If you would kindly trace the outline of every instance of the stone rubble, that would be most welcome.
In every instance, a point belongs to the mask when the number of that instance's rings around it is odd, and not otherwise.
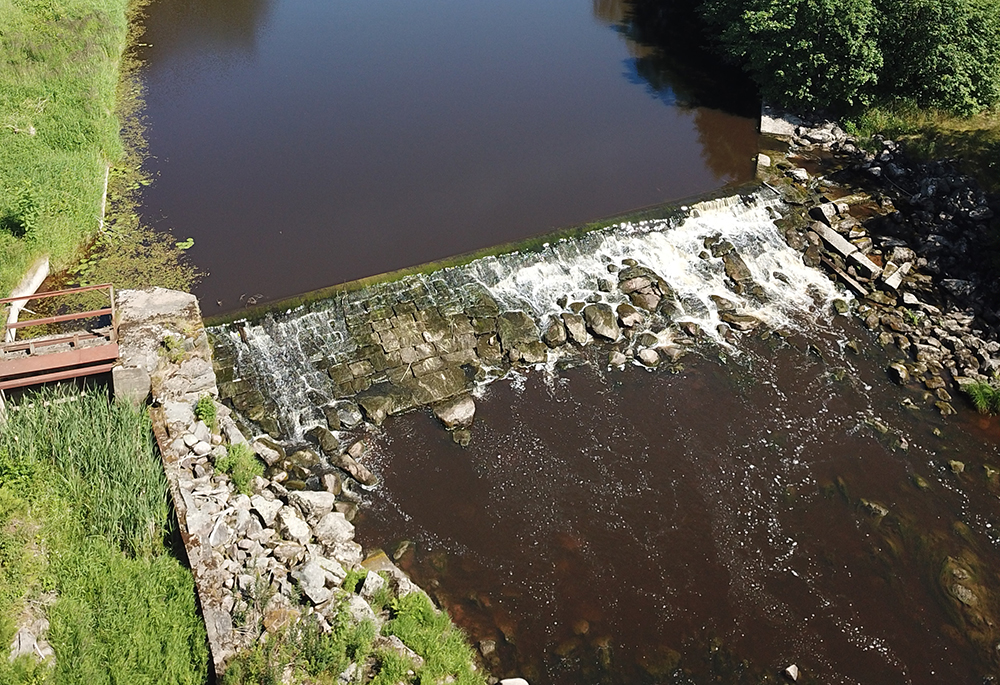
[[[233,656],[306,616],[314,615],[327,630],[336,613],[344,609],[353,621],[369,620],[381,625],[387,617],[368,603],[385,587],[395,596],[422,591],[379,550],[367,559],[354,537],[353,515],[357,503],[340,482],[370,472],[328,472],[314,482],[327,487],[289,489],[288,473],[298,476],[320,464],[320,458],[313,452],[286,457],[282,446],[265,438],[252,442],[254,452],[270,465],[271,478],[254,477],[250,494],[239,493],[230,477],[214,468],[215,460],[226,455],[226,446],[248,442],[228,407],[216,401],[217,427],[195,418],[193,406],[205,394],[218,398],[210,348],[194,296],[154,288],[150,291],[119,291],[123,358],[148,372],[153,405],[151,415],[206,624],[215,673],[221,677]],[[362,469],[355,459],[363,458],[364,443],[355,443],[342,455],[335,435],[326,430],[315,437],[321,449],[331,451]],[[379,637],[379,646],[411,659],[417,668],[422,661],[399,637]],[[341,587],[349,571],[370,570],[359,594],[348,592]],[[165,353],[162,343],[169,335],[183,342],[184,356],[178,360]],[[350,408],[340,414],[345,424],[358,423]],[[34,637],[25,633],[22,642],[35,646]],[[369,666],[353,664],[354,673]],[[141,391],[134,396],[141,401],[145,396]]]
[[[789,146],[785,153],[767,151],[768,163],[757,167],[759,176],[799,210],[799,218],[784,221],[787,244],[803,253],[803,262],[813,266],[823,264],[860,297],[853,309],[882,345],[898,356],[886,369],[890,379],[919,391],[925,404],[946,416],[955,413],[952,394],[971,383],[996,383],[1000,362],[1000,284],[993,275],[991,231],[998,209],[972,178],[961,174],[951,162],[913,163],[895,141],[880,139],[878,151],[861,150],[857,141],[832,121],[807,121],[765,109],[768,122],[761,130]],[[805,180],[794,171],[825,162],[833,171]]]

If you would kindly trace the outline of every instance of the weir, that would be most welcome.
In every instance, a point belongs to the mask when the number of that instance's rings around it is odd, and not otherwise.
[[[786,331],[826,319],[832,300],[844,297],[822,273],[803,265],[801,255],[789,247],[775,223],[788,209],[775,193],[765,188],[676,208],[667,218],[623,222],[574,237],[553,239],[532,250],[491,255],[460,265],[335,293],[326,299],[210,328],[221,394],[257,432],[291,445],[302,443],[310,428],[339,428],[327,422],[343,400],[356,400],[371,423],[380,424],[385,416],[449,400],[504,374],[513,367],[571,363],[593,339],[605,342],[615,363],[675,364],[691,349],[703,343],[730,347],[740,333],[760,326]]]

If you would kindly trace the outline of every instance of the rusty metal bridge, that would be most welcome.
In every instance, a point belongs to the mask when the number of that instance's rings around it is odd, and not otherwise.
[[[0,343],[0,391],[55,381],[66,380],[108,372],[115,366],[119,358],[118,335],[118,320],[116,315],[114,287],[111,283],[0,299],[0,304],[32,313],[25,307],[29,301],[57,298],[66,301],[81,293],[105,290],[109,301],[108,306],[84,311],[72,311],[20,321],[13,315],[5,323],[3,339]],[[42,331],[71,322],[86,322],[89,320],[93,325],[16,341],[17,332]],[[72,310],[72,304],[63,304],[56,311]]]

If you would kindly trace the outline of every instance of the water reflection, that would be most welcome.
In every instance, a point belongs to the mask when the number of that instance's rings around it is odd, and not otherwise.
[[[693,111],[704,163],[718,178],[730,182],[738,180],[734,171],[756,154],[756,143],[749,138],[728,135],[742,117],[754,117],[759,105],[758,97],[749,79],[731,66],[723,63],[710,51],[693,10],[683,3],[658,3],[645,0],[593,0],[593,13],[598,20],[614,28],[624,38],[630,57],[624,63],[624,76],[628,81],[645,87],[650,94],[667,105]]]
[[[170,64],[176,59],[189,63],[194,55],[203,58],[207,55],[222,61],[247,58],[255,52],[262,27],[266,24],[275,0],[154,0],[147,9],[146,31],[142,41],[150,46],[143,56],[153,69]]]

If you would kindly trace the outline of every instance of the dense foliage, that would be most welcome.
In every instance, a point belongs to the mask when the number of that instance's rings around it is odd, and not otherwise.
[[[996,0],[703,0],[697,8],[716,44],[730,57],[742,65],[755,80],[765,98],[784,105],[843,108],[880,100],[910,99],[922,106],[938,107],[962,114],[972,114],[994,106],[1000,101],[1000,3]]]

